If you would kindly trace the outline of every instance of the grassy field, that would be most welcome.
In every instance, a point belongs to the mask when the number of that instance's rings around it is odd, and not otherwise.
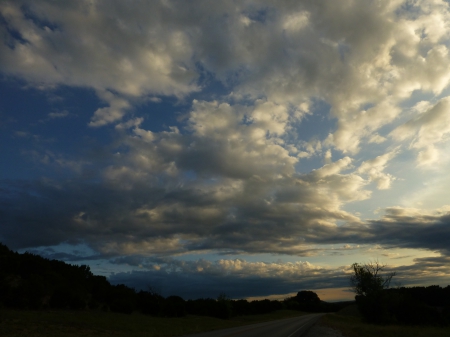
[[[328,314],[321,318],[320,323],[322,324],[341,331],[344,336],[349,337],[381,337],[379,336],[388,337],[450,337],[450,327],[434,327],[412,326],[403,326],[395,325],[381,326],[364,323],[362,322],[360,317],[350,315]]]
[[[38,337],[71,337],[80,336],[87,337],[96,336],[139,337],[176,336],[232,327],[278,319],[298,316],[306,314],[296,311],[283,310],[265,315],[257,315],[236,317],[230,320],[222,320],[209,317],[191,316],[180,318],[163,318],[146,316],[138,313],[129,315],[102,312],[98,311],[28,311],[0,310],[0,336],[5,337],[21,336]]]

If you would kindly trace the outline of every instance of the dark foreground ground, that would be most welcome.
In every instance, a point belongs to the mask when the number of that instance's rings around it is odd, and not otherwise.
[[[324,316],[319,320],[318,325],[327,327],[340,332],[345,337],[450,337],[450,327],[416,326],[392,325],[383,326],[364,323],[359,315],[355,306],[348,307],[335,314],[328,314]],[[316,337],[312,333],[310,337]]]
[[[188,316],[180,318],[167,318],[153,317],[137,313],[129,315],[97,311],[34,311],[0,310],[0,337],[26,336],[33,337],[77,337],[82,336],[86,337],[97,336],[136,337],[154,337],[179,336],[235,327],[256,323],[305,315],[305,313],[287,310],[281,310],[270,314],[236,317],[230,320],[224,320],[201,316]]]
[[[75,337],[84,336],[88,337],[99,336],[134,337],[159,337],[178,336],[234,327],[273,320],[301,316],[307,314],[296,311],[282,310],[270,314],[236,317],[230,320],[223,320],[209,317],[197,316],[189,316],[181,318],[162,318],[143,315],[138,313],[129,315],[97,311],[21,311],[0,309],[0,337]],[[397,325],[380,326],[363,323],[355,310],[345,310],[336,314],[328,314],[321,317],[317,325],[310,330],[306,337],[335,337],[340,336],[351,337],[450,337],[450,327],[444,327],[396,326]]]

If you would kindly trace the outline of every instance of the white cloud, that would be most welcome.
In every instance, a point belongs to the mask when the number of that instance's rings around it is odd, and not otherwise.
[[[376,133],[373,133],[368,140],[369,143],[374,143],[379,144],[385,142],[387,139],[384,137],[383,137]]]
[[[418,155],[417,160],[419,165],[428,166],[434,164],[440,158],[439,151],[437,147],[439,144],[447,141],[450,134],[450,114],[448,113],[450,108],[450,97],[445,97],[433,106],[421,113],[415,118],[410,120],[393,130],[390,135],[397,141],[410,141],[409,147],[418,150]]]
[[[399,152],[398,148],[391,151],[385,154],[369,160],[363,162],[357,170],[358,173],[365,174],[369,177],[369,180],[377,182],[377,189],[388,189],[395,178],[390,174],[383,172],[385,169],[389,161],[396,157]]]
[[[74,4],[43,1],[38,4],[25,1],[4,1],[0,6],[0,10],[7,23],[1,28],[7,39],[0,45],[1,55],[1,70],[5,73],[23,78],[37,86],[65,85],[92,88],[100,92],[111,91],[130,98],[135,98],[147,95],[172,95],[181,97],[200,88],[193,82],[198,78],[192,58],[194,52],[189,41],[189,35],[183,27],[179,26],[167,15],[172,9],[155,2],[135,6],[120,3],[112,6],[107,2],[101,1],[95,2],[81,1]],[[119,120],[125,114],[122,98],[115,98],[113,105],[96,111],[90,125],[99,126]],[[21,38],[11,34],[15,30]]]
[[[130,105],[127,100],[117,97],[107,90],[102,92],[98,92],[98,96],[108,103],[109,106],[102,108],[97,109],[94,114],[89,124],[90,127],[97,127],[121,120],[126,113],[126,109],[130,108]]]
[[[26,17],[21,1],[8,1],[2,3],[0,9],[10,29],[15,29],[22,37],[21,41],[10,36],[12,47],[2,44],[2,70],[39,83],[87,86],[101,90],[110,89],[126,95],[139,96],[148,93],[167,95],[183,95],[198,88],[190,83],[196,78],[196,73],[189,69],[192,65],[190,61],[193,52],[184,30],[166,21],[163,14],[170,9],[158,3],[140,4],[139,7],[120,4],[112,6],[103,1],[95,2],[83,1],[73,4],[44,1],[38,4],[25,2],[28,12]],[[166,24],[172,27],[168,30]]]
[[[48,114],[49,117],[53,119],[58,118],[63,118],[69,116],[69,112],[65,110],[64,111],[58,112],[52,112]]]
[[[379,144],[385,139],[376,132],[401,114],[398,104],[415,90],[439,94],[448,85],[450,78],[450,62],[447,49],[450,17],[448,6],[444,1],[420,1],[413,4],[413,14],[402,1],[357,2],[346,0],[337,4],[329,1],[263,2],[244,1],[238,3],[218,2],[212,7],[192,3],[187,11],[185,6],[169,1],[109,6],[108,1],[82,1],[72,4],[43,1],[27,5],[26,16],[20,1],[4,1],[0,8],[9,30],[3,27],[6,40],[1,46],[2,71],[42,86],[63,85],[89,87],[102,92],[114,92],[117,101],[126,100],[131,106],[134,99],[148,97],[157,101],[161,95],[182,97],[202,89],[198,81],[203,69],[242,97],[258,100],[262,97],[269,102],[287,107],[298,107],[314,98],[330,103],[332,115],[337,118],[337,129],[329,140],[336,148],[346,153],[357,153],[365,140]],[[116,104],[96,111],[90,125],[95,126],[116,122],[126,113],[125,108]],[[18,31],[19,38],[9,31]]]
[[[332,162],[332,155],[331,150],[327,150],[325,153],[324,158],[324,163],[327,164],[331,164]]]
[[[295,32],[300,30],[308,26],[309,22],[309,16],[308,12],[302,11],[301,12],[290,14],[286,16],[282,25],[284,29],[290,32]]]
[[[424,166],[428,167],[432,165],[437,162],[440,158],[439,152],[436,148],[432,146],[429,146],[419,151],[417,157],[417,161],[419,166]]]
[[[319,169],[313,171],[312,174],[318,177],[319,178],[323,178],[331,175],[335,175],[342,171],[343,170],[350,168],[350,166],[352,159],[349,157],[345,157],[333,163],[327,164],[326,164],[322,167]]]

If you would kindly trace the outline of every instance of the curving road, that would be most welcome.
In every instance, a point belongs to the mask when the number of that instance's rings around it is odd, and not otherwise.
[[[249,325],[239,327],[213,331],[199,334],[186,335],[186,337],[298,337],[303,335],[323,314],[312,314],[298,317],[279,320],[268,322]]]

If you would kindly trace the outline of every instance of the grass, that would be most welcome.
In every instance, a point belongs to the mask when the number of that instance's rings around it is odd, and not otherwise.
[[[230,320],[223,320],[209,317],[191,316],[180,318],[164,318],[148,316],[136,313],[129,315],[97,311],[30,311],[0,310],[0,336],[5,337],[41,337],[72,337],[79,336],[92,337],[96,336],[133,337],[162,337],[177,336],[233,327],[267,321],[298,316],[306,314],[296,311],[282,310],[265,315],[257,315],[236,317]]]
[[[386,337],[446,337],[450,336],[450,327],[411,326],[392,325],[382,326],[364,323],[359,317],[349,315],[327,314],[320,319],[320,324],[325,325],[334,329],[340,330],[345,337],[379,337],[381,336]]]

